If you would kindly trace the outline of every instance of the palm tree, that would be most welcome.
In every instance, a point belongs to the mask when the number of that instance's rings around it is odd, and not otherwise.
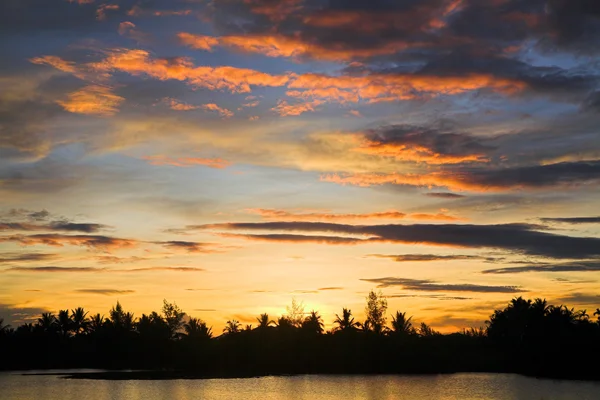
[[[72,329],[72,322],[69,312],[69,310],[60,310],[58,314],[57,321],[58,329],[62,336],[66,337],[70,336],[70,333]]]
[[[426,323],[422,322],[418,330],[418,332],[419,336],[424,337],[430,337],[439,335],[440,333],[436,331],[428,325]]]
[[[232,320],[228,320],[225,327],[223,331],[226,334],[232,334],[239,333],[241,329],[241,325],[239,321],[238,321],[234,319]]]
[[[55,332],[57,328],[57,324],[56,317],[51,313],[43,313],[41,317],[38,319],[37,324],[42,331],[46,333],[51,333]]]
[[[287,331],[292,329],[295,327],[293,323],[289,318],[285,316],[281,316],[277,321],[276,324],[278,329],[281,330]]]
[[[322,318],[317,311],[312,310],[309,315],[303,322],[301,326],[303,330],[308,331],[312,333],[321,334],[323,333],[323,325]]]
[[[184,328],[185,334],[188,338],[193,339],[191,338],[198,339],[210,339],[212,336],[212,332],[211,328],[209,328],[205,322],[198,318],[190,318],[188,322],[184,324]]]
[[[397,311],[395,315],[392,316],[392,333],[396,335],[404,336],[415,335],[415,329],[411,323],[412,317],[406,317],[406,312],[400,313],[402,312]]]
[[[599,308],[594,312],[594,316],[598,316],[598,322],[600,325],[600,308]]]
[[[105,319],[104,315],[102,315],[98,313],[98,314],[94,315],[90,318],[89,323],[88,330],[91,332],[99,332],[105,325],[106,320]]]
[[[0,334],[4,334],[7,333],[10,328],[10,325],[4,325],[4,319],[2,318],[0,318]]]
[[[266,313],[262,313],[258,318],[257,316],[258,326],[257,328],[261,329],[265,329],[269,327],[270,325],[275,323],[274,321],[270,320],[268,314]]]
[[[76,335],[83,334],[87,333],[90,321],[87,317],[88,312],[87,312],[81,307],[71,310],[71,315],[73,331]]]
[[[358,330],[360,326],[360,322],[355,322],[355,320],[352,316],[351,310],[343,307],[342,318],[337,313],[334,323],[338,325],[338,326],[334,328],[334,331],[340,331],[345,332]]]

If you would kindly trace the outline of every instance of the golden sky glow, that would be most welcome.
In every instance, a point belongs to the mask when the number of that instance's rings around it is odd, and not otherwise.
[[[328,324],[346,306],[361,320],[367,291],[378,287],[388,296],[391,311],[401,310],[444,331],[482,325],[491,311],[516,296],[545,297],[551,302],[591,309],[600,306],[600,130],[599,11],[581,2],[525,2],[513,0],[452,0],[341,2],[291,0],[139,1],[50,0],[43,10],[32,0],[22,0],[18,6],[0,5],[1,48],[0,79],[0,256],[0,316],[13,325],[34,319],[43,311],[81,306],[104,314],[117,300],[138,316],[161,307],[163,298],[174,301],[190,315],[205,319],[218,333],[228,318],[251,324],[260,313],[281,314],[294,297],[319,310]]]

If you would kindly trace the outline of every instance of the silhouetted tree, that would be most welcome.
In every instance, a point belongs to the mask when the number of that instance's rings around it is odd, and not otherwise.
[[[343,307],[342,316],[341,318],[337,313],[334,323],[338,325],[333,329],[337,332],[339,331],[343,332],[356,331],[360,327],[360,323],[355,321],[355,320],[352,316],[351,310]]]
[[[169,328],[170,334],[172,338],[178,337],[179,332],[182,328],[184,323],[183,318],[184,320],[185,313],[178,307],[176,303],[170,303],[165,299],[163,302],[163,306],[162,311],[165,320]]]
[[[267,313],[263,313],[257,318],[258,324],[257,328],[260,329],[264,329],[269,327],[270,325],[275,323],[275,322],[269,319],[269,315]]]
[[[241,325],[238,320],[232,319],[234,320],[228,320],[225,327],[222,331],[226,334],[235,334],[240,332],[241,330]]]
[[[72,331],[77,335],[83,334],[87,333],[89,325],[89,320],[87,317],[87,312],[81,307],[79,307],[71,311]]]
[[[324,329],[323,330],[323,326],[322,318],[319,313],[313,310],[305,319],[302,324],[303,331],[318,334],[322,334]]]
[[[422,322],[418,330],[418,335],[422,337],[431,337],[440,335],[440,333],[436,331],[424,322]]]
[[[363,328],[366,331],[370,331],[378,334],[383,333],[386,322],[387,300],[381,291],[377,292],[377,293],[372,289],[366,298],[367,304],[365,308],[366,319]]]
[[[413,335],[416,333],[411,321],[413,317],[406,317],[406,313],[397,311],[395,315],[392,316],[391,331],[392,334],[398,336],[408,336]]]
[[[57,330],[57,324],[56,317],[51,313],[43,313],[39,319],[38,318],[37,324],[40,330],[46,333],[55,333]]]
[[[282,316],[277,320],[276,324],[279,331],[289,331],[293,329],[295,327],[291,320],[286,316]]]
[[[287,314],[287,318],[294,327],[300,327],[304,321],[305,309],[304,302],[300,301],[293,297],[291,305],[286,307]]]
[[[211,328],[209,328],[205,322],[198,318],[190,318],[188,322],[184,324],[184,328],[185,334],[188,338],[193,339],[210,339],[212,336],[212,332]]]
[[[96,333],[100,331],[105,325],[106,320],[104,316],[98,313],[97,314],[91,317],[89,321],[88,328],[89,332],[94,333]]]

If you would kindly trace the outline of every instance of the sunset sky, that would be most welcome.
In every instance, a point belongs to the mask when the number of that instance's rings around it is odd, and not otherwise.
[[[92,313],[105,313],[118,301],[137,316],[161,308],[163,298],[175,302],[190,315],[206,320],[218,334],[228,318],[251,324],[260,312],[280,316],[294,297],[320,312],[328,326],[344,306],[362,320],[366,294],[378,288],[388,297],[390,313],[399,310],[444,331],[482,325],[491,312],[517,295],[592,310],[600,304],[600,1],[588,0],[2,0],[0,6],[0,316],[13,325],[35,320],[41,312],[83,306]]]

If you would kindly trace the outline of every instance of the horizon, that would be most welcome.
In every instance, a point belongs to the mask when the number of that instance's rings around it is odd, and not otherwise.
[[[234,0],[230,1],[54,0],[17,0],[0,3],[0,216],[0,317],[13,326],[34,321],[44,312],[82,305],[90,314],[105,313],[118,301],[137,317],[159,307],[165,298],[220,332],[229,319],[251,324],[261,312],[280,317],[294,298],[322,314],[327,327],[344,306],[359,320],[364,320],[365,295],[380,289],[388,300],[390,314],[398,310],[445,333],[483,325],[492,311],[521,296],[592,311],[600,306],[600,65],[600,8],[593,1],[443,0],[408,1]]]

